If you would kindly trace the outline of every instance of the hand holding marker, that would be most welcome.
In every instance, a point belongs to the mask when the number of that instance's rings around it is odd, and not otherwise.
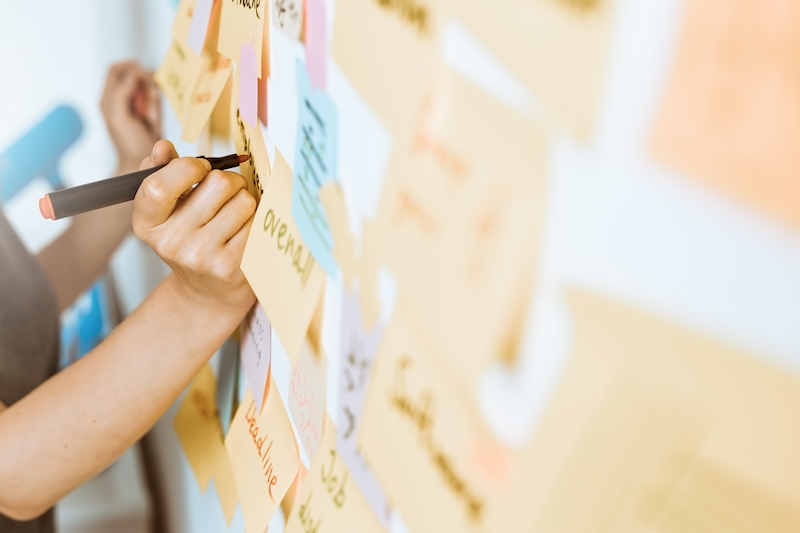
[[[155,167],[75,187],[62,190],[47,194],[39,200],[39,208],[44,218],[54,220],[133,200],[142,182],[150,175],[167,165],[162,165]],[[223,157],[199,157],[207,160],[211,165],[212,170],[224,170],[236,167],[250,158],[246,155],[231,154]]]

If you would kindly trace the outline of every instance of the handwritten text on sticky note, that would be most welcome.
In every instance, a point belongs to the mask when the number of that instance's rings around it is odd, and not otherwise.
[[[305,241],[317,261],[329,275],[336,276],[336,264],[332,250],[334,245],[331,230],[319,198],[319,190],[323,185],[336,178],[338,150],[338,122],[336,108],[327,93],[312,87],[308,74],[302,61],[298,60],[296,64],[297,74],[297,90],[298,114],[294,177],[292,191],[292,214]]]

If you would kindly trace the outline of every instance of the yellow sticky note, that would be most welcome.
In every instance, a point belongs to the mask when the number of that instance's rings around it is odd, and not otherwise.
[[[239,500],[230,460],[223,446],[221,446],[222,452],[217,454],[214,466],[214,472],[213,477],[218,496],[227,523],[230,527]]]
[[[360,437],[361,452],[387,492],[388,498],[401,514],[410,531],[419,533],[449,531],[493,532],[498,531],[532,531],[525,524],[527,510],[524,503],[532,477],[522,479],[515,467],[514,454],[496,442],[483,423],[474,398],[467,401],[456,387],[450,371],[452,367],[436,366],[437,359],[428,339],[410,326],[409,312],[398,305],[376,361],[364,409]]]
[[[800,462],[796,451],[800,448],[800,377],[631,307],[589,292],[571,290],[566,294],[575,329],[571,360],[528,449],[524,470],[536,479],[527,492],[526,514],[535,519],[527,531],[595,531],[604,528],[610,531],[659,531],[668,533],[688,531],[794,531],[800,523]]]
[[[325,423],[324,435],[319,452],[313,460],[298,497],[286,522],[286,533],[333,532],[376,532],[385,531],[366,502],[337,452],[335,440],[336,429],[328,417]]]
[[[180,0],[177,7],[175,17],[171,29],[171,34],[174,40],[178,41],[183,45],[187,45],[187,41],[189,30],[194,13],[194,9],[198,0]],[[185,49],[189,50],[188,45]]]
[[[325,274],[306,247],[291,215],[291,200],[292,172],[280,152],[276,150],[275,164],[269,180],[263,184],[264,190],[248,238],[241,266],[243,271],[292,361],[297,357],[324,286]]]
[[[200,73],[201,65],[200,58],[196,55],[184,44],[174,40],[170,46],[161,65],[155,74],[154,79],[166,96],[173,108],[178,118],[182,123],[186,115],[190,98]]]
[[[248,390],[232,422],[225,440],[225,444],[232,468],[234,481],[240,498],[247,533],[262,533],[279,505],[284,495],[293,482],[298,470],[299,462],[293,439],[292,427],[277,391],[270,380],[270,391],[260,417],[251,392]]]
[[[493,2],[465,2],[457,0],[447,0],[447,11],[463,23],[550,109],[581,139],[591,135],[603,90],[606,68],[609,56],[615,0],[500,0]]]
[[[217,42],[219,30],[219,22],[220,2],[217,2],[214,6],[211,14],[204,47],[200,58],[201,64],[199,76],[188,102],[186,113],[183,123],[182,139],[188,142],[194,142],[197,138],[208,121],[213,109],[228,83],[232,70],[231,60],[217,53]]]
[[[248,189],[258,201],[264,191],[264,183],[270,175],[271,171],[270,163],[268,154],[260,125],[253,127],[242,119],[239,107],[239,81],[238,76],[232,76],[231,91],[231,110],[230,114],[231,124],[231,133],[237,153],[249,155],[251,159],[241,165],[239,170],[248,183]]]
[[[357,275],[357,262],[355,248],[355,239],[350,230],[344,196],[340,185],[332,179],[319,190],[319,198],[325,212],[334,242],[333,253],[342,273],[347,287],[352,290],[354,281]]]
[[[381,120],[394,132],[402,129],[409,111],[420,93],[432,59],[435,55],[438,24],[436,6],[438,2],[434,0],[409,0],[405,2],[377,2],[373,0],[347,0],[336,3],[335,23],[332,54],[337,64]]]
[[[216,404],[216,379],[209,366],[205,365],[200,370],[189,388],[173,422],[173,426],[180,441],[184,452],[192,468],[201,490],[205,491],[215,470],[215,462],[221,448],[224,452],[221,427]]]
[[[223,139],[228,143],[231,137],[231,96],[232,76],[229,76],[228,80],[213,109],[209,122],[210,134],[211,138],[219,139]]]
[[[693,178],[724,191],[737,200],[756,207],[793,226],[795,230],[800,229],[800,153],[797,149],[800,141],[800,65],[795,56],[800,44],[800,4],[795,2],[744,0],[732,3],[722,0],[691,0],[683,4],[683,20],[673,64],[653,126],[649,144],[655,156]]]
[[[391,159],[378,214],[378,237],[364,245],[384,247],[384,258],[398,283],[398,299],[406,302],[420,324],[435,341],[439,352],[448,356],[452,369],[473,384],[482,369],[508,342],[509,328],[521,309],[520,299],[530,302],[545,215],[547,149],[544,131],[454,72],[445,70],[416,107],[410,138],[398,142]],[[375,252],[366,250],[365,257]]]
[[[256,55],[256,67],[258,76],[261,77],[261,62],[263,30],[268,0],[245,0],[239,1],[223,0],[222,4],[221,21],[218,46],[218,51],[238,64],[240,60],[241,47],[243,43],[252,45]]]

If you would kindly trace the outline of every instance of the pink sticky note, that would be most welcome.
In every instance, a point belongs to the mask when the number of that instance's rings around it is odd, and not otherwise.
[[[327,48],[326,21],[324,0],[306,0],[306,15],[305,38],[306,62],[312,85],[324,90],[326,85]]]
[[[259,414],[261,411],[266,392],[266,386],[268,381],[271,358],[271,325],[261,305],[257,302],[246,316],[240,328],[240,355],[243,368],[254,398]]]
[[[257,127],[258,89],[258,81],[256,60],[256,56],[253,43],[242,43],[241,48],[239,70],[240,82],[239,107],[242,117],[253,127]]]
[[[208,28],[214,0],[197,0],[193,13],[187,38],[187,43],[192,50],[199,56],[202,52],[203,46]]]

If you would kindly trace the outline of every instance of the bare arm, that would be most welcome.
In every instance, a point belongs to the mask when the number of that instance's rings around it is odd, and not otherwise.
[[[74,365],[52,378],[0,414],[0,512],[18,519],[31,519],[49,508],[75,487],[104,469],[148,430],[245,315],[255,299],[239,267],[255,204],[240,175],[215,171],[208,173],[208,163],[192,158],[178,159],[146,180],[135,201],[134,226],[137,235],[151,245],[173,269],[173,273],[103,343]],[[199,180],[200,184],[182,200],[181,194]],[[161,151],[166,151],[166,141],[159,141]]]
[[[94,283],[107,266],[111,256],[125,237],[130,233],[133,204],[129,203],[106,208],[75,217],[67,230],[38,254],[37,258],[55,291],[60,310],[64,309]],[[137,171],[140,162],[150,154],[151,149],[161,134],[161,120],[160,101],[150,73],[134,62],[117,63],[109,70],[100,106],[118,156],[118,168],[115,175]]]

